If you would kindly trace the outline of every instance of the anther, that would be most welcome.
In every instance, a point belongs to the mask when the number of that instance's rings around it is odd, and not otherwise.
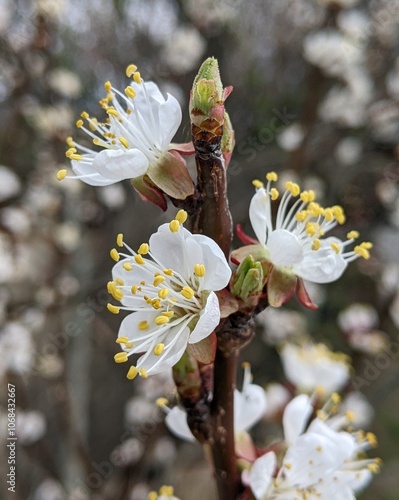
[[[154,355],[158,356],[161,355],[164,350],[165,346],[163,343],[160,343],[155,346],[153,351]]]
[[[335,251],[335,253],[339,254],[341,249],[340,248],[339,244],[337,243],[332,243],[330,244],[331,248]]]
[[[129,149],[129,144],[126,138],[124,137],[119,137],[119,142],[127,149]]]
[[[126,376],[128,378],[126,379],[132,380],[137,376],[139,372],[137,368],[136,367],[132,365],[129,369]]]
[[[138,84],[141,84],[142,81],[141,77],[140,72],[136,71],[133,76],[133,80]]]
[[[131,288],[131,292],[132,294],[136,294],[139,289],[140,288],[136,285],[133,285]]]
[[[117,236],[116,240],[117,246],[122,247],[123,247],[123,233],[119,233]]]
[[[137,66],[133,64],[129,64],[126,69],[126,75],[129,79],[137,70]]]
[[[161,315],[155,319],[155,321],[156,325],[161,326],[159,325],[163,325],[169,322],[169,318],[167,316]]]
[[[143,320],[138,323],[138,328],[140,331],[144,331],[149,329],[149,324],[147,320]]]
[[[134,99],[136,95],[136,92],[133,87],[129,86],[125,88],[125,92],[126,96],[132,99]]]
[[[145,262],[142,256],[139,254],[134,257],[135,262],[140,265],[146,264],[145,263]]]
[[[139,248],[137,252],[138,254],[143,255],[148,254],[149,250],[149,245],[146,243],[142,243]]]
[[[129,341],[128,337],[120,337],[116,339],[115,342],[119,344],[125,344]]]
[[[267,172],[266,177],[267,181],[272,182],[277,182],[278,178],[278,176],[276,172],[274,171],[272,171],[268,173]]]
[[[192,299],[194,295],[194,290],[188,286],[184,286],[181,291],[180,293],[187,299]]]
[[[116,363],[123,363],[128,361],[128,356],[126,352],[120,352],[114,355],[114,359]]]
[[[315,239],[312,243],[312,247],[311,245],[312,250],[316,251],[320,249],[321,245],[321,241],[319,239]]]
[[[173,276],[173,274],[174,274],[172,269],[163,269],[163,273],[168,276]]]
[[[118,118],[120,116],[118,112],[115,108],[111,107],[109,107],[106,109],[106,113],[110,115]]]
[[[170,231],[174,233],[178,232],[180,228],[180,224],[178,220],[175,219],[170,222],[169,227]]]
[[[256,179],[255,178],[252,182],[253,186],[257,189],[260,189],[264,187],[263,181],[262,183],[260,180]]]
[[[168,400],[165,398],[161,398],[163,397],[156,399],[155,404],[159,407],[164,407],[168,405]]]
[[[170,289],[165,288],[161,289],[158,293],[158,297],[161,299],[166,299],[167,295],[171,292],[168,290]]]
[[[76,126],[77,128],[81,128],[82,127],[84,123],[83,120],[80,119],[76,121]]]
[[[120,256],[118,252],[114,247],[112,250],[111,248],[110,254],[111,258],[116,262],[118,262],[120,260]]]
[[[163,276],[157,276],[154,278],[153,285],[155,287],[160,286],[158,285],[165,281],[166,278]]]
[[[57,176],[56,174],[58,180],[60,181],[64,179],[65,178],[67,174],[67,170],[65,169],[61,169],[57,172]]]
[[[109,93],[111,90],[112,86],[110,81],[108,81],[104,83],[104,87],[106,92]]]
[[[271,188],[270,191],[270,196],[272,200],[273,201],[277,200],[279,196],[279,193],[277,189],[275,188]]]
[[[188,215],[186,211],[181,209],[181,211],[180,209],[176,215],[176,219],[180,224],[184,224],[184,223],[187,219],[187,218]]]
[[[140,368],[139,371],[140,376],[143,378],[148,378],[148,374],[146,369],[144,368]]]
[[[194,269],[194,273],[196,277],[204,277],[206,272],[205,265],[201,264],[195,264]]]
[[[118,307],[110,303],[107,304],[107,308],[111,313],[116,314],[118,314],[120,311],[120,307]]]

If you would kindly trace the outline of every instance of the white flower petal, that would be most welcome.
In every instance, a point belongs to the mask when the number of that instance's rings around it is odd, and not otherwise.
[[[98,153],[93,160],[93,169],[99,172],[99,174],[106,178],[113,180],[115,182],[126,179],[130,179],[144,175],[147,171],[149,164],[147,157],[138,149],[130,149],[128,150],[104,150]]]
[[[310,398],[306,395],[302,394],[294,398],[286,407],[284,411],[283,420],[284,435],[287,442],[289,444],[293,443],[304,431],[307,423],[313,411],[313,407],[310,403]]]
[[[161,143],[160,145],[162,150],[166,150],[171,142],[179,127],[182,120],[182,113],[180,105],[176,99],[172,95],[168,94],[167,100],[159,106],[159,128],[161,136]]]
[[[212,290],[217,291],[222,289],[227,286],[231,276],[231,270],[221,249],[212,239],[204,235],[194,234],[187,239],[187,244],[193,241],[200,246],[202,253],[202,262],[195,261],[190,250],[188,256],[191,268],[193,268],[196,263],[204,264],[205,268],[205,277],[202,279],[201,288],[207,290]]]
[[[168,413],[165,419],[165,423],[168,428],[174,435],[183,440],[193,442],[197,442],[189,427],[187,423],[187,416],[185,411],[177,406],[174,406]]]
[[[271,484],[274,472],[276,465],[276,457],[273,452],[269,452],[259,458],[254,462],[249,475],[249,481],[251,489],[255,496],[256,500],[263,500],[265,497]]]
[[[272,232],[268,237],[266,246],[270,253],[270,258],[273,263],[278,266],[292,266],[299,263],[303,260],[304,254],[302,246],[296,236],[290,232],[284,229],[279,229]]]
[[[250,204],[249,215],[252,227],[258,240],[261,244],[265,244],[268,226],[270,223],[270,208],[269,210],[270,201],[265,189],[262,188],[257,190],[255,194],[252,198]]]
[[[263,388],[254,384],[248,384],[245,388],[245,392],[234,391],[234,410],[235,408],[234,419],[235,431],[237,432],[249,430],[254,425],[264,416],[267,406],[267,400],[265,392]]]
[[[106,186],[118,182],[111,179],[106,178],[101,175],[92,167],[92,163],[89,164],[81,161],[72,160],[71,165],[73,170],[77,176],[85,176],[81,180],[85,182],[86,184],[94,186]]]
[[[155,258],[159,260],[166,268],[170,268],[176,271],[185,277],[187,277],[187,273],[192,272],[188,265],[187,258],[187,253],[185,247],[185,241],[188,236],[191,236],[191,233],[182,227],[175,233],[171,232],[167,223],[160,226],[157,232],[152,235],[149,240],[150,249]]]
[[[202,340],[211,334],[219,323],[220,319],[220,309],[218,299],[215,293],[211,292],[208,297],[204,309],[200,312],[200,317],[195,327],[190,336],[189,343],[192,344],[196,343]]]

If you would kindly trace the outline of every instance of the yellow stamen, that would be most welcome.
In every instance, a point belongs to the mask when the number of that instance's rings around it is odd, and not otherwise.
[[[285,185],[286,189],[290,192],[293,197],[295,197],[299,195],[300,193],[300,186],[296,183],[290,182],[292,181],[287,181]]]
[[[81,128],[82,127],[84,123],[83,120],[80,119],[76,121],[76,126],[77,128]]]
[[[81,114],[81,116],[82,118],[87,120],[88,118],[89,120],[89,114],[87,112],[83,111]]]
[[[167,295],[171,292],[168,289],[164,288],[162,289],[158,292],[158,294],[159,298],[164,299],[166,299]]]
[[[330,245],[333,250],[338,254],[339,254],[341,249],[340,248],[339,244],[337,243],[331,243]]]
[[[139,371],[140,376],[143,378],[148,378],[148,374],[146,369],[144,368],[140,368]]]
[[[122,247],[123,247],[123,233],[119,233],[117,236],[116,240],[117,246]]]
[[[319,239],[315,239],[312,244],[311,249],[312,247],[312,250],[316,251],[320,249],[321,245],[321,241]]]
[[[118,307],[110,303],[107,304],[107,308],[111,313],[116,314],[118,314],[120,311],[120,307]]]
[[[159,493],[161,495],[163,495],[167,497],[172,497],[174,494],[174,490],[172,486],[167,486],[165,485],[160,488]]]
[[[136,285],[133,285],[131,288],[131,292],[133,295],[136,294],[139,289],[140,288]]]
[[[195,264],[194,269],[194,273],[196,277],[204,277],[206,272],[205,265],[201,264]]]
[[[298,212],[295,216],[296,220],[300,222],[303,222],[308,216],[309,215],[307,211],[306,210],[302,210],[304,211]]]
[[[159,325],[163,325],[169,322],[170,321],[168,317],[163,315],[159,315],[155,320],[156,325],[161,326]]]
[[[118,252],[114,247],[112,250],[111,248],[110,254],[111,258],[116,262],[118,262],[120,260],[120,256]]]
[[[139,254],[143,255],[148,254],[149,250],[149,245],[146,243],[142,243],[139,248],[137,252]]]
[[[135,262],[140,265],[146,264],[145,263],[145,262],[142,256],[140,255],[136,255],[134,258]]]
[[[130,262],[126,262],[121,266],[127,271],[131,271],[133,268],[132,264]]]
[[[168,400],[165,398],[161,398],[163,397],[159,398],[155,401],[155,402],[158,407],[164,407],[168,405]]]
[[[155,287],[159,286],[162,282],[164,282],[166,278],[163,276],[157,276],[154,278],[153,285]]]
[[[347,233],[347,238],[350,239],[355,239],[359,238],[360,235],[358,231],[353,230]]]
[[[165,316],[166,316],[170,318],[174,316],[174,311],[165,311],[161,314]]]
[[[162,306],[161,301],[158,299],[152,299],[151,302],[152,307],[157,310],[158,308],[159,310]]]
[[[373,473],[379,473],[380,469],[380,465],[377,463],[376,462],[368,464],[367,468]]]
[[[149,324],[147,320],[143,320],[138,323],[138,328],[140,331],[144,331],[149,329]]]
[[[341,225],[345,223],[346,219],[343,208],[341,206],[335,205],[337,206],[333,206],[332,209],[334,213],[334,215],[338,223]]]
[[[170,231],[174,233],[178,232],[180,228],[180,224],[178,220],[172,220],[169,225],[169,227]]]
[[[124,336],[126,337],[121,337],[117,338],[115,342],[119,344],[125,344],[129,341],[128,337]]]
[[[180,293],[187,299],[192,299],[195,293],[193,289],[192,288],[188,286],[184,286],[181,291]]]
[[[161,355],[164,350],[165,346],[163,343],[160,343],[155,346],[153,351],[154,355],[158,356]]]
[[[114,359],[116,363],[123,363],[128,361],[128,356],[126,352],[120,352],[114,355]]]
[[[184,210],[179,210],[177,214],[175,219],[181,224],[185,224],[184,223],[187,219],[188,215],[186,211]]]
[[[57,172],[57,176],[56,174],[58,180],[60,181],[64,179],[65,178],[67,174],[67,170],[65,169],[61,169]]]
[[[69,147],[73,147],[74,145],[73,139],[70,135],[68,138],[67,136],[66,143]]]
[[[139,372],[137,368],[136,367],[132,365],[129,369],[126,376],[128,378],[126,379],[132,380],[137,376]]]
[[[137,66],[133,64],[129,64],[126,69],[126,75],[129,79],[137,70]]]
[[[133,80],[138,84],[142,84],[140,83],[142,82],[140,72],[136,71],[133,76]]]
[[[106,109],[106,113],[109,115],[119,118],[120,115],[119,114],[117,110],[111,106]]]
[[[119,142],[127,149],[129,149],[129,144],[126,138],[124,137],[119,137]]]
[[[163,269],[163,273],[168,276],[173,276],[173,274],[174,274],[172,269]]]
[[[371,446],[376,447],[378,443],[375,434],[369,432],[366,434],[366,438]]]
[[[277,200],[279,196],[279,193],[277,189],[275,188],[271,188],[270,191],[270,196],[273,201]]]
[[[367,260],[370,258],[370,254],[368,250],[368,249],[361,245],[359,245],[354,248],[354,250],[355,254]]]
[[[337,393],[333,393],[331,396],[331,400],[333,404],[337,404],[340,403],[341,399],[340,395]]]
[[[147,500],[156,500],[158,499],[158,495],[156,491],[151,491],[148,493]]]
[[[134,99],[136,95],[136,92],[133,87],[129,86],[127,86],[124,91],[125,91],[126,96],[132,99]]]
[[[104,83],[104,87],[106,92],[109,93],[111,90],[112,86],[110,82],[111,81],[108,81]]]
[[[272,182],[277,182],[278,178],[278,176],[276,172],[274,171],[272,171],[268,173],[267,172],[266,177],[267,181]]]
[[[122,279],[118,277],[118,278],[115,279],[115,281],[118,285],[123,286],[124,284],[124,283],[123,279]]]
[[[253,186],[258,189],[263,188],[264,186],[264,184],[259,180],[258,179],[254,179],[252,182]]]

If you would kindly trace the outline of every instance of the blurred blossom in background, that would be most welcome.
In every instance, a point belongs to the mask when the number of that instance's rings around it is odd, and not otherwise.
[[[0,419],[3,435],[7,382],[16,385],[18,439],[18,497],[36,500],[97,499],[146,499],[148,492],[173,483],[179,499],[201,499],[210,474],[199,447],[177,440],[167,432],[162,411],[154,404],[158,397],[175,398],[172,379],[163,375],[129,383],[113,360],[118,319],[106,312],[107,294],[105,288],[113,265],[107,253],[119,231],[135,248],[171,216],[140,200],[128,182],[96,189],[79,182],[57,182],[56,170],[68,167],[66,138],[76,134],[75,124],[82,111],[97,113],[97,101],[104,96],[103,82],[110,80],[118,88],[126,84],[125,67],[134,61],[146,80],[155,80],[162,91],[175,95],[183,108],[183,119],[176,141],[190,141],[188,102],[192,81],[203,58],[213,55],[218,58],[224,83],[235,87],[226,104],[236,132],[236,147],[228,173],[229,200],[234,219],[250,232],[247,207],[254,191],[250,181],[271,170],[318,191],[321,203],[343,205],[348,219],[342,234],[356,227],[365,239],[375,242],[371,260],[354,263],[341,280],[323,287],[309,287],[309,293],[320,306],[317,312],[306,313],[292,300],[287,308],[268,310],[258,318],[256,340],[244,351],[245,361],[251,362],[255,383],[265,387],[269,403],[265,421],[273,421],[297,390],[293,366],[307,374],[306,391],[312,391],[314,373],[307,373],[306,354],[292,349],[318,349],[317,344],[325,343],[332,353],[320,349],[337,381],[327,391],[343,388],[345,405],[363,417],[358,426],[370,425],[379,437],[378,454],[386,464],[361,499],[395,500],[399,486],[399,430],[398,426],[399,328],[399,3],[388,0],[216,0],[112,0],[0,0],[0,377],[2,381]],[[356,385],[348,379],[345,354],[352,356]],[[271,437],[256,426],[255,439],[259,445]],[[0,498],[8,498],[5,484],[0,485]],[[316,345],[307,344],[310,333]],[[281,347],[292,341],[296,347]]]

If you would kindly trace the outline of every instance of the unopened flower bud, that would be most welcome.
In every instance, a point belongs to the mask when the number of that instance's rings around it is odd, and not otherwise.
[[[263,284],[264,273],[260,262],[254,260],[252,255],[248,255],[243,260],[237,270],[233,279],[233,285],[232,294],[244,300],[248,299],[248,297],[259,294],[262,290]]]

